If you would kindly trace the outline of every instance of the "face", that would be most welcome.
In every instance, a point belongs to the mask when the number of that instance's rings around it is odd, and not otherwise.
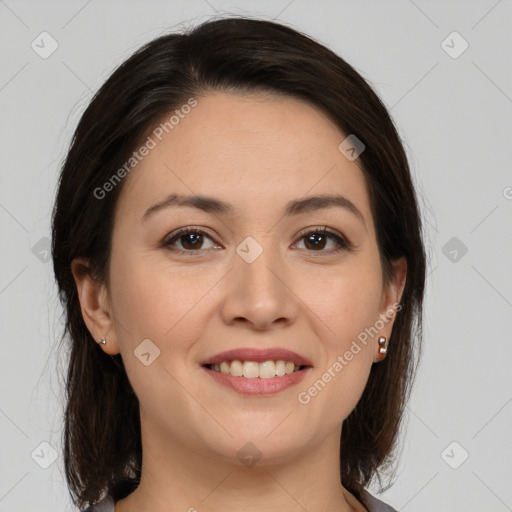
[[[338,148],[346,137],[326,116],[304,101],[261,94],[231,95],[218,93],[197,97],[197,104],[166,134],[150,134],[156,145],[126,178],[116,209],[111,252],[109,287],[100,286],[98,311],[87,315],[86,322],[94,338],[108,337],[104,351],[121,354],[131,383],[139,399],[144,429],[169,444],[237,461],[240,449],[250,442],[269,461],[284,460],[326,442],[339,442],[341,425],[361,396],[373,363],[379,359],[377,338],[391,335],[390,307],[400,298],[401,287],[384,285],[365,179],[357,161],[349,161]]]

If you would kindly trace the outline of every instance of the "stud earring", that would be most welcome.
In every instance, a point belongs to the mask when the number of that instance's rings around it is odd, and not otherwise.
[[[378,341],[379,345],[379,353],[385,355],[387,352],[386,342],[386,338],[382,336],[381,336]]]
[[[99,344],[101,344],[105,345],[106,343],[106,339],[104,338],[102,338],[96,342]]]

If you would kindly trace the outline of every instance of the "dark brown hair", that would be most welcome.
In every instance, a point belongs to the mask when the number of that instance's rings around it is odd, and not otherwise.
[[[115,206],[123,185],[122,181],[102,200],[95,194],[127,160],[145,135],[163,115],[183,105],[191,97],[214,91],[270,92],[300,98],[326,113],[343,133],[356,135],[366,147],[358,158],[367,182],[385,282],[389,282],[393,259],[403,256],[407,259],[407,274],[401,309],[396,318],[386,360],[373,366],[361,399],[344,423],[340,455],[342,484],[362,502],[361,491],[375,476],[381,481],[379,470],[390,466],[420,352],[422,308],[425,277],[425,256],[418,205],[405,152],[394,125],[385,107],[365,80],[345,61],[323,45],[284,25],[268,21],[237,17],[208,21],[186,33],[161,36],[140,48],[113,73],[96,94],[80,119],[61,171],[53,214],[52,251],[54,269],[61,301],[67,313],[64,337],[70,344],[69,366],[67,370],[64,445],[65,473],[74,503],[79,506],[96,502],[108,491],[117,502],[137,487],[141,473],[142,453],[138,400],[129,382],[120,355],[109,356],[95,343],[83,320],[71,267],[73,258],[87,257],[91,275],[108,284],[108,264]]]

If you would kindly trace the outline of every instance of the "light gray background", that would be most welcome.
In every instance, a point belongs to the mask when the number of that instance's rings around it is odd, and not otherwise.
[[[285,0],[233,2],[219,0],[102,2],[98,0],[38,2],[0,0],[0,38],[2,62],[0,73],[1,142],[0,199],[1,244],[0,287],[1,372],[0,425],[1,438],[0,511],[72,511],[62,472],[60,408],[63,394],[56,367],[63,367],[66,355],[56,353],[55,345],[62,328],[47,249],[51,211],[58,170],[77,122],[88,101],[111,72],[141,44],[165,32],[195,24],[215,14],[234,13],[275,18],[304,31],[340,54],[371,82],[390,110],[404,141],[423,203],[430,259],[426,308],[425,352],[408,413],[407,427],[395,484],[381,498],[403,512],[483,511],[496,512],[512,510],[512,379],[511,375],[512,285],[511,257],[512,241],[512,57],[512,2],[508,0],[451,1],[399,0],[379,2]],[[45,30],[58,42],[58,49],[45,60],[31,48],[32,41],[48,49],[50,40],[40,41]],[[455,31],[470,45],[457,59],[446,53],[459,54],[464,44]],[[58,457],[46,470],[41,467],[52,461],[52,448]],[[445,245],[455,236],[457,246]]]

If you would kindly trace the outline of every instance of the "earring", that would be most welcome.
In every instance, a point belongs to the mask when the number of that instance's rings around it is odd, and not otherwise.
[[[385,354],[387,353],[386,342],[386,338],[382,336],[381,336],[378,341],[379,345],[379,353],[381,354]]]
[[[99,344],[101,344],[105,345],[106,343],[106,339],[104,338],[102,338],[96,342]]]

